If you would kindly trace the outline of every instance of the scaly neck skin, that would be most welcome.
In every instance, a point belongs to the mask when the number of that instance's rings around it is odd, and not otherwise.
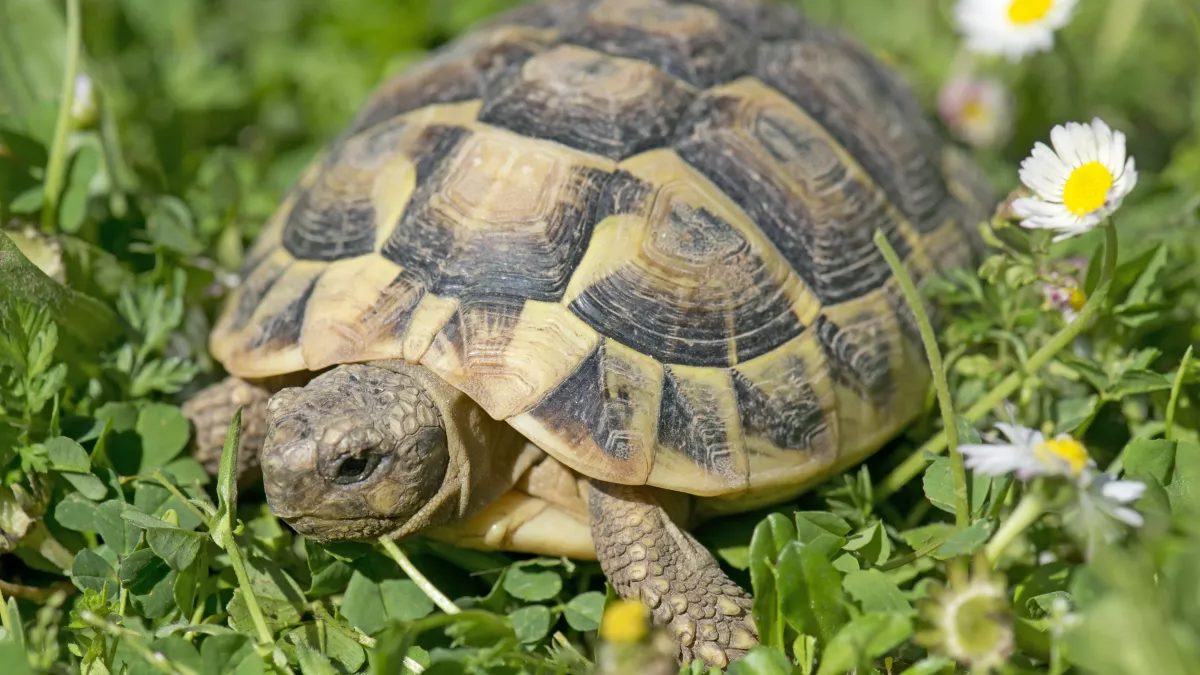
[[[507,423],[495,420],[466,395],[423,367],[398,360],[371,363],[376,367],[401,373],[420,381],[437,405],[446,429],[450,462],[441,488],[420,511],[392,533],[394,539],[409,536],[431,526],[447,524],[466,518],[510,490],[532,462],[523,437]]]

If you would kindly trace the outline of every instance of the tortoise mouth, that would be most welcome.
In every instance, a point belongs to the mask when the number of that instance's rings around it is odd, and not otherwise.
[[[279,516],[294,529],[305,537],[320,543],[329,543],[373,539],[397,529],[399,523],[395,519],[372,517],[358,517],[336,518],[308,515],[297,515],[293,516]]]

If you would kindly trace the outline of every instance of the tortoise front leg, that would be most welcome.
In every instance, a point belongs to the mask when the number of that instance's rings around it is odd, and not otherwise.
[[[239,483],[246,485],[256,480],[259,474],[259,456],[266,436],[267,406],[271,392],[260,386],[235,377],[228,377],[196,393],[183,404],[182,411],[195,427],[196,439],[192,454],[213,475],[217,474],[225,438],[231,419],[239,406],[243,407],[241,436],[238,457],[238,471]]]
[[[751,597],[721,570],[713,555],[692,537],[675,525],[649,489],[592,481],[589,497],[591,528],[598,558],[605,573],[619,595],[628,599],[639,599],[650,608],[655,623],[666,626],[678,643],[678,658],[682,664],[698,658],[712,666],[724,667],[758,644],[758,633],[751,614]]]

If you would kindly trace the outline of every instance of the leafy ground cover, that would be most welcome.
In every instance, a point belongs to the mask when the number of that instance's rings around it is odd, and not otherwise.
[[[255,0],[0,0],[0,560],[0,662],[9,673],[351,673],[355,672],[502,673],[675,672],[669,644],[611,596],[596,563],[466,551],[419,539],[396,546],[314,546],[272,516],[253,485],[238,492],[229,469],[213,478],[188,453],[191,430],[178,405],[222,374],[204,348],[215,309],[254,236],[304,162],[337,134],[375,84],[510,1]],[[992,249],[980,267],[928,284],[924,305],[945,321],[936,339],[948,378],[941,407],[932,390],[926,416],[867,463],[790,504],[711,523],[697,533],[738,581],[752,588],[763,646],[730,670],[744,674],[1005,672],[1186,675],[1200,664],[1200,420],[1196,405],[1200,368],[1189,354],[1197,338],[1200,187],[1199,5],[1193,0],[1096,0],[1081,5],[1050,50],[1015,61],[973,57],[963,49],[947,0],[806,0],[812,21],[841,26],[904,74],[931,115],[942,112],[941,131],[978,158],[999,195],[1019,188],[1017,166],[1056,123],[1100,117],[1125,133],[1140,179],[1109,227],[1059,244],[1000,215],[985,231]],[[1143,485],[1123,523],[1112,501],[1063,477],[1023,480],[958,469],[939,409],[952,410],[950,430],[963,443],[995,442],[994,421],[1016,423],[1062,439],[1061,454],[1084,448],[1099,470]],[[997,105],[995,133],[971,134],[947,108],[946,85],[968,64],[1012,98],[1011,113]],[[1119,252],[1114,269],[1104,270],[1105,255]]]

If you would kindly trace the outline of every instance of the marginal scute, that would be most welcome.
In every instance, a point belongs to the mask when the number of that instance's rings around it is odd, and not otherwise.
[[[891,273],[873,241],[874,232],[881,229],[903,259],[908,255],[916,236],[874,182],[820,125],[784,97],[750,78],[709,92],[696,102],[681,125],[676,147],[682,157],[730,196],[761,228],[823,304],[837,304],[881,286]]]
[[[642,484],[648,477],[654,455],[663,367],[650,358],[612,341],[602,340],[571,374],[526,413],[509,419],[516,428],[550,432],[554,449],[566,457],[568,462],[586,473],[611,482]]]
[[[898,79],[843,36],[834,31],[809,31],[805,39],[766,43],[760,47],[756,75],[767,84],[788,96],[823,126],[858,161],[919,232],[927,233],[953,217],[953,204],[941,175],[941,143],[915,100]]]
[[[241,285],[226,303],[223,315],[216,328],[217,335],[241,330],[247,326],[263,299],[275,283],[295,261],[284,251],[277,249],[265,258],[241,281]]]
[[[293,261],[274,278],[255,306],[253,313],[242,328],[230,331],[220,323],[213,335],[213,351],[226,365],[231,372],[241,377],[261,377],[307,369],[301,352],[302,328],[316,282],[327,268],[322,262]]]
[[[574,45],[560,45],[539,54],[512,71],[489,89],[479,116],[480,121],[508,129],[524,136],[555,141],[576,149],[617,160],[648,149],[665,145],[676,121],[695,95],[691,88],[644,61],[620,58]]]
[[[863,313],[852,318],[852,323],[840,325],[822,315],[813,326],[827,361],[831,376],[839,384],[853,390],[866,400],[880,407],[885,406],[897,392],[897,384],[894,378],[892,360],[894,356],[890,338],[890,327],[885,321],[886,315],[882,317],[876,314]]]
[[[722,369],[665,366],[658,422],[658,445],[649,482],[655,485],[697,494],[710,494],[737,491],[746,487],[748,478],[747,456],[737,411],[737,403],[729,371]]]
[[[798,335],[805,327],[795,308],[807,297],[786,264],[732,204],[696,184],[701,179],[670,152],[640,156],[626,166],[640,178],[659,182],[656,193],[637,202],[637,210],[603,220],[567,294],[571,310],[598,332],[666,363],[701,366],[723,366],[757,356]]]
[[[304,360],[310,369],[319,370],[334,364],[400,357],[403,352],[400,339],[406,332],[413,312],[424,295],[424,288],[410,275],[386,259],[377,256],[364,260],[345,260],[331,264],[316,286],[303,332],[310,337],[301,344]]]
[[[461,303],[421,358],[420,363],[466,393],[494,418],[503,419],[525,412],[573,371],[594,347],[599,337],[561,305],[503,296],[473,297]]]
[[[247,350],[252,351],[267,348],[289,348],[298,345],[302,328],[313,292],[319,278],[312,278],[301,292],[276,313],[263,317],[260,321],[260,329],[247,345]]]
[[[418,167],[418,187],[402,218],[381,250],[383,256],[417,275],[432,293],[452,297],[504,295],[550,302],[560,298],[588,242],[599,197],[612,165],[598,158],[513,136],[510,132],[481,128],[424,174]]]
[[[732,375],[740,419],[749,458],[749,480],[752,488],[767,488],[794,485],[836,463],[838,456],[839,436],[836,393],[815,333],[810,331],[775,350],[736,367]]]
[[[652,63],[667,74],[700,89],[706,88],[749,72],[756,48],[750,36],[712,11],[695,5],[673,5],[661,0],[602,0],[592,8],[587,21],[576,31],[564,35],[566,41],[617,56],[632,58]]]
[[[398,158],[393,154],[406,130],[404,123],[393,123],[354,137],[334,150],[324,161],[313,183],[306,189],[299,192],[289,212],[282,235],[282,246],[294,257],[300,260],[332,261],[364,255],[375,251],[378,214],[373,198],[378,180],[383,177],[385,165]],[[407,165],[407,158],[401,155],[398,159]]]

